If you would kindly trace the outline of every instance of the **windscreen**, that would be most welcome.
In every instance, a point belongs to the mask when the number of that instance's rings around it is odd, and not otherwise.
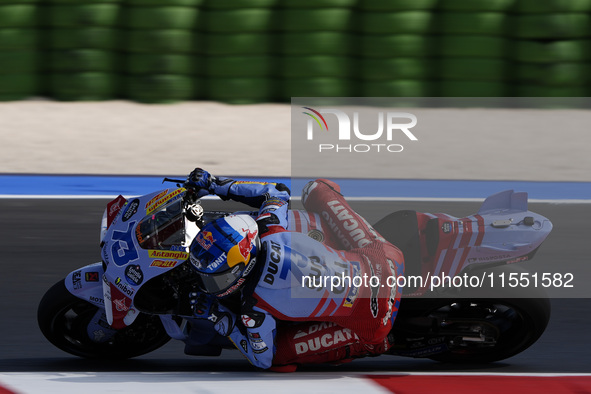
[[[138,224],[136,228],[136,236],[141,247],[145,249],[169,249],[171,245],[181,245],[184,241],[184,221],[182,213],[182,199],[178,199],[163,206],[142,219]]]

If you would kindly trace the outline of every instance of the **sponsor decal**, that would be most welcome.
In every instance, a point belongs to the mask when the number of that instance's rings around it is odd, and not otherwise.
[[[475,258],[469,258],[468,261],[469,263],[482,262],[494,261],[503,260],[510,258],[512,256],[509,254],[500,254],[502,255],[487,256]],[[511,261],[514,262],[518,262],[516,261]],[[527,256],[525,256],[526,258],[527,260]],[[523,260],[518,260],[521,261]]]
[[[241,316],[241,320],[244,326],[248,328],[254,328],[256,324],[256,321],[252,318],[249,316],[245,314],[244,314],[242,315]]]
[[[81,271],[79,270],[77,271],[75,271],[72,275],[72,281],[73,289],[78,290],[82,288],[81,277]]]
[[[224,252],[210,264],[207,268],[209,270],[213,270],[217,269],[220,265],[224,264],[227,260],[227,256],[225,252]],[[193,256],[190,257],[193,258]]]
[[[315,333],[321,330],[324,330],[331,327],[337,326],[337,324],[333,322],[321,322],[319,323],[310,325],[310,326],[303,330],[298,330],[294,336],[293,339],[298,339]]]
[[[99,272],[85,272],[85,281],[88,282],[99,282]]]
[[[102,246],[101,253],[102,260],[104,263],[108,265],[110,262],[108,250],[108,244],[106,243]]]
[[[277,243],[273,241],[270,241],[271,247],[271,251],[269,255],[269,259],[267,262],[267,266],[266,273],[263,279],[264,282],[270,285],[273,285],[275,279],[274,275],[278,273],[278,269],[282,259],[281,252],[282,254],[281,246]]]
[[[445,233],[450,233],[452,231],[453,227],[452,223],[448,222],[444,222],[441,227],[444,234]]]
[[[311,229],[307,234],[309,237],[319,242],[323,242],[325,238],[324,233],[321,231],[317,229]]]
[[[394,308],[396,300],[396,293],[397,291],[396,282],[394,282],[394,286],[390,286],[390,294],[387,302],[388,308],[387,312],[382,321],[383,325],[386,326],[389,320],[392,316],[394,312]],[[389,266],[392,277],[396,277],[396,269],[393,262],[389,259],[387,259],[388,266]]]
[[[296,354],[300,355],[311,352],[315,353],[324,350],[326,350],[342,342],[345,343],[352,340],[359,340],[359,337],[351,330],[347,328],[343,328],[338,330],[324,334],[320,336],[316,336],[300,342],[295,343]]]
[[[198,269],[203,269],[203,266],[202,262],[193,255],[191,254],[189,258],[192,265]]]
[[[130,265],[126,267],[125,271],[125,275],[127,280],[130,284],[138,286],[143,282],[144,276],[140,266],[138,265]]]
[[[157,250],[148,250],[148,257],[152,258],[165,259],[185,260],[190,257],[188,252],[180,251]]]
[[[139,199],[133,199],[128,205],[122,216],[122,221],[125,222],[128,220],[137,213],[140,202]]]
[[[267,200],[266,200],[260,210],[262,212],[271,212],[275,211],[284,205],[288,204],[287,203],[286,201],[276,198],[271,198]]]
[[[379,286],[371,286],[370,282],[371,295],[370,302],[370,309],[373,317],[376,318],[378,315],[379,309],[378,300]],[[370,261],[366,256],[363,256],[369,266],[371,272],[371,276],[377,276],[373,266]],[[381,277],[381,266],[377,265],[379,269],[378,272],[378,276]]]
[[[107,228],[110,227],[119,212],[126,202],[127,201],[123,196],[119,195],[119,196],[107,204]]]
[[[89,301],[100,304],[103,304],[104,306],[104,299],[98,297],[90,296],[89,297]]]
[[[259,354],[264,352],[268,350],[268,346],[266,344],[262,339],[259,333],[250,333],[249,331],[248,336],[249,340],[252,350],[253,348],[253,353]]]
[[[347,249],[355,248],[356,247],[361,248],[371,243],[372,242],[362,229],[359,227],[359,223],[351,214],[348,209],[343,206],[338,200],[333,200],[326,203],[330,208],[340,223],[335,223],[334,218],[327,212],[323,210],[322,215],[334,233],[345,247]],[[348,232],[348,238],[344,235],[343,230]],[[351,245],[350,239],[357,244]]]
[[[144,208],[147,208],[152,205],[158,200],[164,196],[168,193],[169,189],[165,189],[156,195],[145,204]]]
[[[125,312],[129,310],[129,306],[126,303],[127,299],[125,298],[121,298],[123,299],[114,299],[113,302],[117,311],[121,312]]]
[[[527,256],[523,256],[518,258],[517,258],[510,260],[509,260],[505,263],[510,264],[526,261],[530,258]]]
[[[240,341],[240,345],[245,353],[248,353],[248,349],[247,342],[245,339],[243,339]]]
[[[170,260],[153,260],[150,266],[154,267],[165,268],[170,268],[175,267],[178,263],[178,261]]]
[[[250,255],[251,248],[251,244],[252,244],[257,234],[256,230],[251,232],[247,229],[242,229],[243,232],[246,232],[245,238],[241,241],[238,243],[239,249],[240,254],[243,256],[245,261],[247,260]]]
[[[134,293],[134,289],[130,288],[128,288],[126,283],[119,277],[118,277],[115,282],[115,284],[119,289],[119,290],[125,294],[126,294],[131,297]]]
[[[184,188],[179,188],[159,199],[154,202],[153,204],[146,208],[146,213],[149,214],[151,213],[159,207],[163,205],[171,200],[176,197],[180,196],[185,190]]]
[[[245,279],[246,278],[240,278],[236,283],[224,292],[221,294],[217,294],[216,296],[220,298],[224,297],[232,293],[236,290],[244,283]]]
[[[213,234],[211,232],[207,231],[202,231],[197,234],[197,235],[195,239],[200,246],[205,250],[209,250],[213,244],[216,240],[213,238]]]
[[[353,305],[360,291],[360,288],[352,284],[345,298],[343,305],[345,307],[351,308]],[[360,276],[360,266],[359,262],[354,261],[350,262],[351,266],[351,272],[350,277],[353,278]]]

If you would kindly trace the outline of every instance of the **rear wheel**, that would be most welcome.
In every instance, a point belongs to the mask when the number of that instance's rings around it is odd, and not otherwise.
[[[394,328],[398,345],[398,352],[395,345],[394,354],[399,354],[417,357],[427,357],[438,361],[454,363],[487,363],[506,359],[522,352],[535,343],[544,332],[550,317],[550,303],[542,289],[525,289],[515,288],[503,294],[504,298],[478,298],[479,293],[478,289],[471,289],[469,298],[403,299]],[[522,272],[518,267],[504,266],[487,270],[491,272],[505,271]],[[413,325],[422,325],[417,332],[413,333]]]
[[[53,345],[66,352],[80,357],[100,359],[125,359],[148,353],[162,346],[170,340],[158,317],[141,313],[131,325],[120,330],[114,330],[110,328],[104,319],[98,318],[102,310],[96,306],[74,296],[66,288],[62,279],[46,292],[39,305],[37,318],[39,326],[43,334]],[[92,339],[89,333],[89,325],[93,320],[98,324]]]

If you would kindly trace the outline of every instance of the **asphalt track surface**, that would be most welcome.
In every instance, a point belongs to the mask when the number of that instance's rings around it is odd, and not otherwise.
[[[103,199],[1,199],[0,205],[0,372],[60,372],[109,371],[117,372],[136,371],[152,372],[173,371],[256,371],[236,352],[224,351],[221,357],[213,358],[187,356],[183,355],[183,344],[175,341],[152,353],[132,360],[108,364],[71,356],[52,346],[41,334],[36,323],[37,304],[48,288],[75,268],[97,261],[99,256],[98,241],[100,219],[107,200]],[[331,371],[335,373],[388,371],[502,373],[591,373],[591,367],[591,298],[581,299],[553,299],[551,321],[544,335],[527,351],[510,359],[487,365],[447,365],[428,360],[388,356],[359,360],[339,367],[327,366],[306,367],[304,371]],[[530,204],[530,209],[551,219],[555,225],[553,232],[530,264],[554,264],[569,260],[578,260],[582,263],[588,263],[589,204]],[[477,212],[478,203],[429,202],[372,202],[366,205],[355,201],[350,205],[373,223],[390,212],[401,209],[412,209],[429,212],[444,212],[461,217]],[[204,206],[210,209],[234,209],[231,204],[211,201]]]

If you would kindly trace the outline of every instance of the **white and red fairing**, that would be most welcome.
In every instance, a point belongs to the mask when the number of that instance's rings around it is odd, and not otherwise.
[[[101,228],[101,257],[106,268],[102,276],[102,292],[107,321],[113,328],[118,329],[128,326],[135,320],[139,312],[134,306],[133,300],[140,287],[149,280],[181,264],[188,258],[187,247],[198,231],[197,226],[182,215],[182,198],[186,189],[171,188],[127,200],[120,196],[107,205]],[[161,225],[159,232],[149,233],[143,228],[146,223],[151,230]],[[161,240],[174,240],[166,243],[166,247]]]

